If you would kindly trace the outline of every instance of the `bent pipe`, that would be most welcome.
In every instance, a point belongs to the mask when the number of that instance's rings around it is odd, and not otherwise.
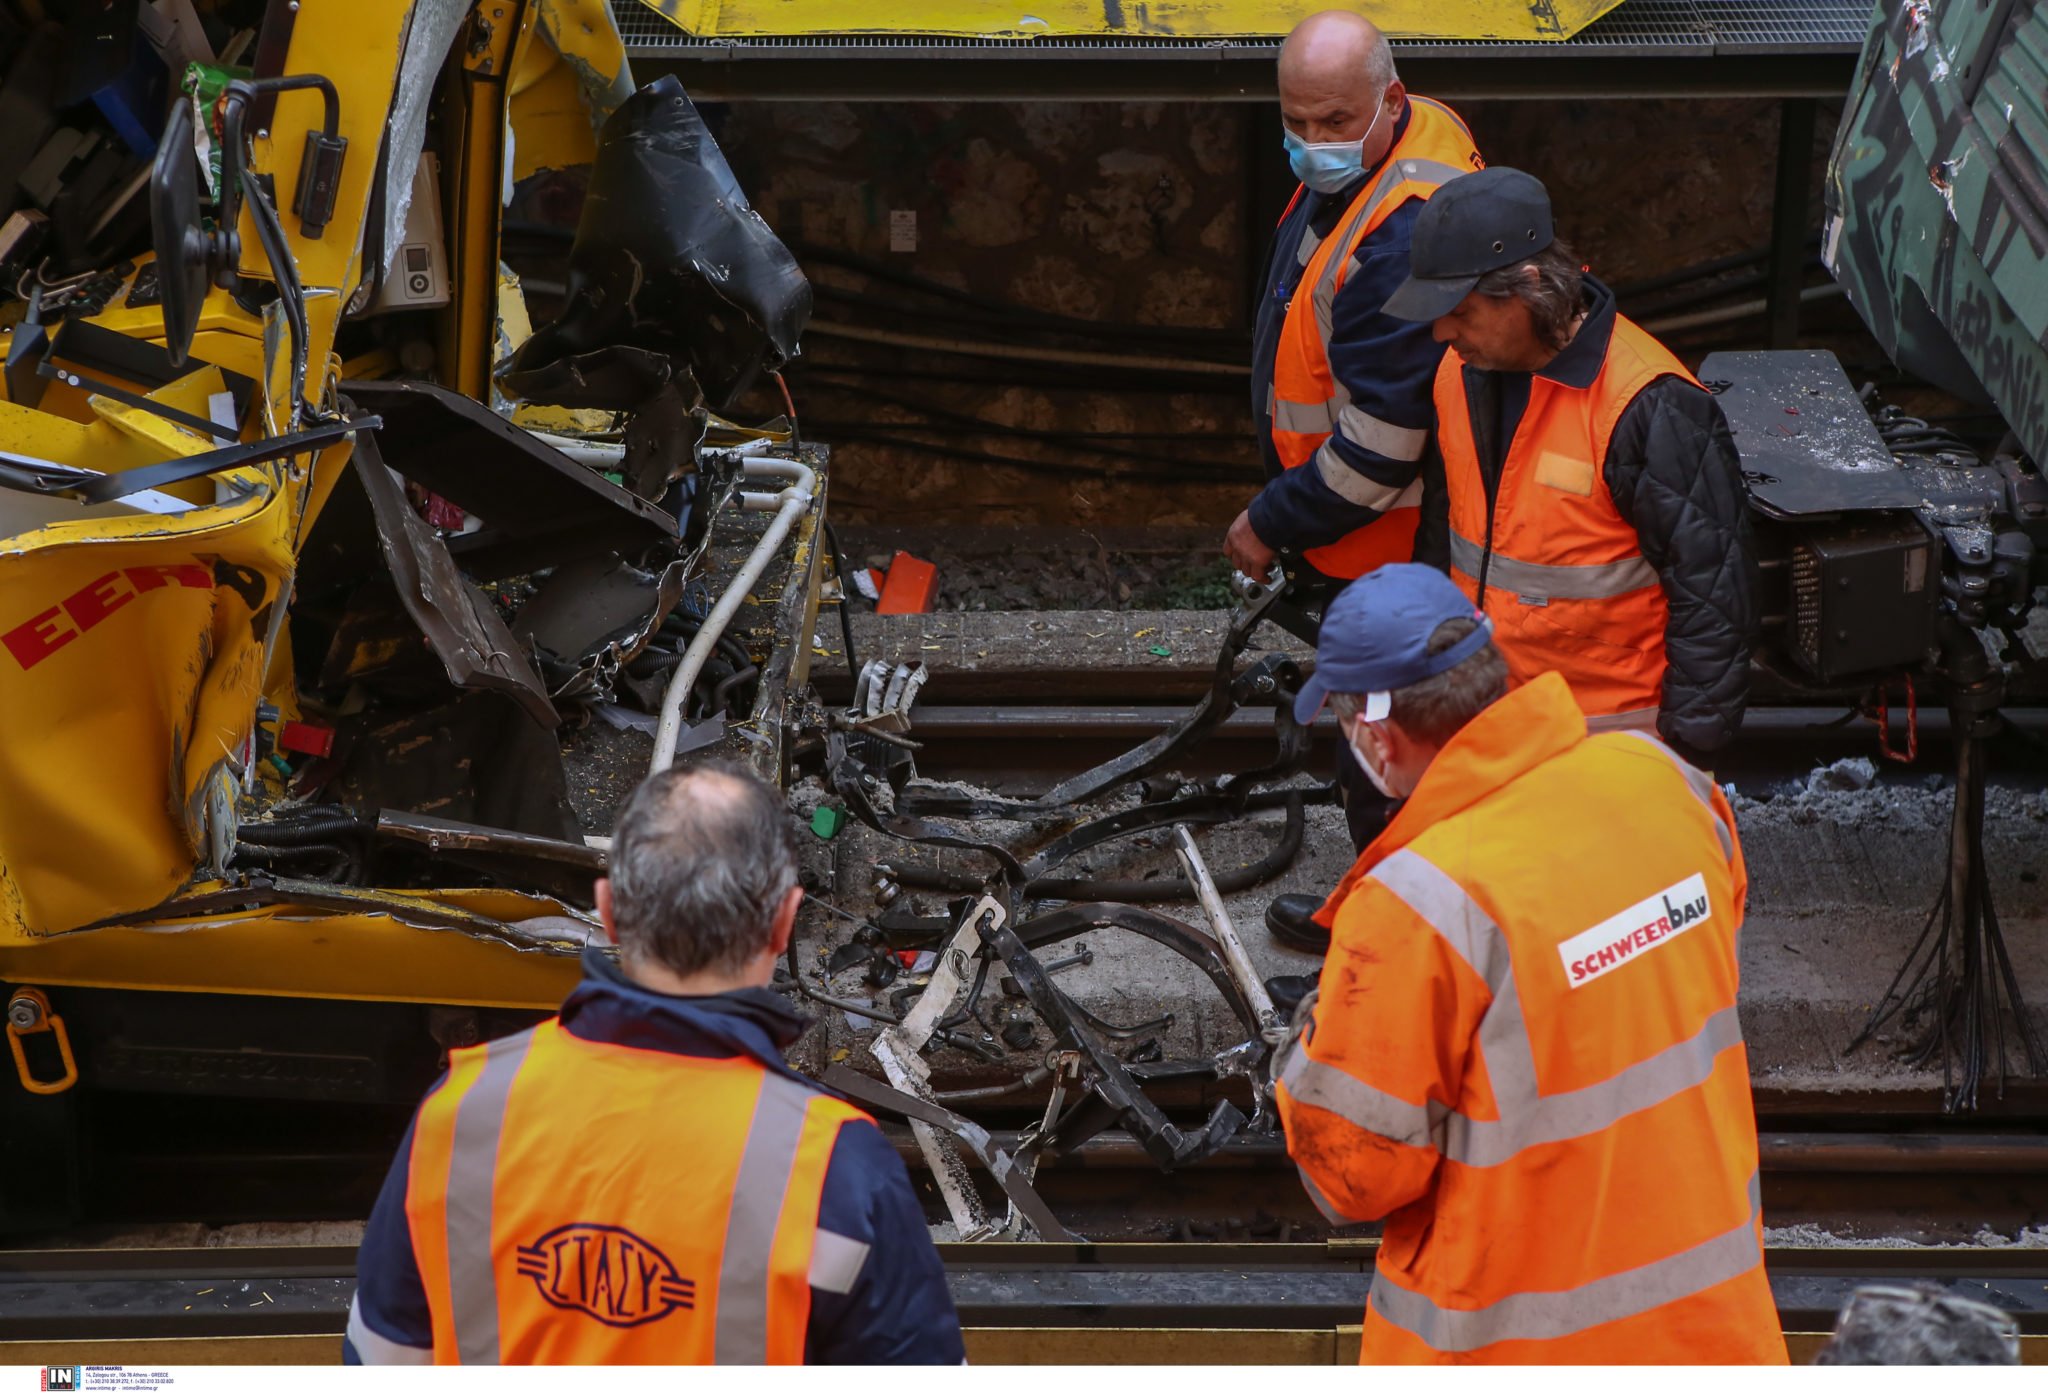
[[[1197,892],[1184,875],[1153,880],[1125,880],[1040,878],[1026,883],[1021,894],[1040,899],[1112,901],[1133,904],[1192,900]],[[1285,802],[1286,818],[1280,837],[1260,861],[1214,876],[1218,890],[1225,894],[1238,893],[1261,884],[1283,873],[1300,853],[1305,827],[1303,791],[1291,789]]]
[[[1256,1016],[1230,972],[1212,938],[1180,920],[1131,905],[1110,903],[1081,903],[1036,916],[1017,925],[1013,933],[1021,949],[1036,950],[1100,929],[1117,929],[1146,937],[1195,964],[1211,981],[1251,1036],[1256,1037],[1259,1026]],[[1040,1015],[1052,1023],[1042,1004],[1034,999]],[[1064,995],[1046,979],[1054,998]]]

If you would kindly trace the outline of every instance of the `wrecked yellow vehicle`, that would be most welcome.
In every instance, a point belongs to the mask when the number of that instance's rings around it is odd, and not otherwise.
[[[724,743],[778,775],[782,693],[802,681],[814,616],[823,461],[781,422],[745,430],[719,417],[793,352],[810,300],[796,265],[751,210],[674,79],[636,91],[602,0],[205,0],[129,6],[88,35],[47,22],[11,58],[17,75],[45,48],[104,44],[112,77],[81,107],[52,92],[11,136],[52,172],[48,204],[25,198],[0,229],[6,381],[0,416],[0,965],[10,1057],[0,1088],[0,1227],[49,1227],[71,1218],[94,1130],[137,1098],[382,1102],[414,1095],[445,1047],[479,1038],[479,1012],[550,1010],[574,976],[601,845],[563,775],[563,734],[599,715],[655,733],[657,756]],[[510,191],[537,171],[591,168],[564,312],[535,335],[498,243]],[[91,188],[105,215],[87,223],[66,202],[67,181]]]

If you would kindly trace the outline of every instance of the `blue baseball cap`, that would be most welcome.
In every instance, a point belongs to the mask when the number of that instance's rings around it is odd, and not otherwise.
[[[1422,564],[1392,564],[1373,571],[1344,588],[1328,607],[1319,633],[1316,668],[1295,699],[1295,715],[1302,726],[1312,723],[1333,691],[1365,695],[1367,721],[1385,720],[1392,693],[1447,671],[1489,643],[1493,626],[1445,574]],[[1475,631],[1446,650],[1431,654],[1427,643],[1444,621],[1462,618],[1478,621]]]

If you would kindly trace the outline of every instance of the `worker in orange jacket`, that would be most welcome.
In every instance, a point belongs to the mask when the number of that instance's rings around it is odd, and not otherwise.
[[[641,785],[618,818],[608,879],[596,882],[596,908],[620,952],[586,951],[584,976],[555,1019],[451,1056],[447,1074],[420,1106],[366,1229],[344,1360],[369,1364],[480,1363],[959,1363],[965,1357],[956,1313],[916,1195],[893,1147],[866,1115],[791,1070],[781,1055],[809,1023],[768,986],[800,905],[794,840],[783,800],[741,767],[715,763],[660,772]]]
[[[1371,21],[1349,10],[1327,10],[1302,18],[1281,46],[1276,72],[1284,145],[1298,186],[1275,231],[1253,323],[1251,398],[1266,481],[1225,533],[1224,554],[1243,574],[1265,580],[1280,553],[1301,556],[1297,593],[1312,608],[1343,584],[1379,565],[1413,558],[1426,476],[1434,476],[1432,383],[1444,351],[1426,326],[1386,315],[1381,307],[1409,273],[1411,232],[1428,199],[1484,164],[1469,128],[1451,107],[1405,88],[1386,38]],[[1355,847],[1362,847],[1385,823],[1388,807],[1351,769],[1340,765],[1336,779]],[[1283,894],[1267,909],[1268,928],[1286,946],[1320,953],[1327,939],[1310,921],[1316,901]]]
[[[1412,274],[1384,305],[1386,315],[1426,324],[1449,349],[1438,367],[1433,392],[1446,489],[1427,503],[1415,558],[1443,566],[1495,625],[1498,644],[1517,683],[1549,670],[1561,673],[1596,729],[1624,726],[1657,734],[1698,762],[1733,740],[1745,711],[1755,630],[1757,577],[1738,457],[1719,405],[1675,356],[1617,309],[1615,296],[1555,237],[1548,194],[1538,179],[1496,166],[1448,185],[1419,215],[1412,240]]]
[[[1563,678],[1544,673],[1512,690],[1488,621],[1442,573],[1411,564],[1381,568],[1334,600],[1296,714],[1307,722],[1329,701],[1355,760],[1402,808],[1346,875],[1320,914],[1334,937],[1315,992],[1297,1010],[1298,1031],[1276,1058],[1277,1098],[1289,1148],[1316,1203],[1334,1223],[1387,1220],[1364,1324],[1363,1360],[1417,1363],[1785,1363],[1786,1351],[1762,1260],[1757,1135],[1737,1005],[1738,951],[1747,881],[1729,804],[1710,778],[1640,731],[1592,735]]]

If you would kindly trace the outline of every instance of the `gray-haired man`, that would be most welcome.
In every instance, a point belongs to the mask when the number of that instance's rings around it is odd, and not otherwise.
[[[583,977],[553,1021],[450,1057],[449,1073],[420,1106],[366,1229],[344,1355],[362,1363],[960,1363],[965,1352],[943,1272],[903,1164],[870,1119],[789,1069],[781,1055],[809,1023],[768,987],[800,904],[794,837],[781,799],[748,771],[725,763],[664,771],[641,784],[619,817],[609,879],[596,882],[597,910],[620,953],[586,952]]]

